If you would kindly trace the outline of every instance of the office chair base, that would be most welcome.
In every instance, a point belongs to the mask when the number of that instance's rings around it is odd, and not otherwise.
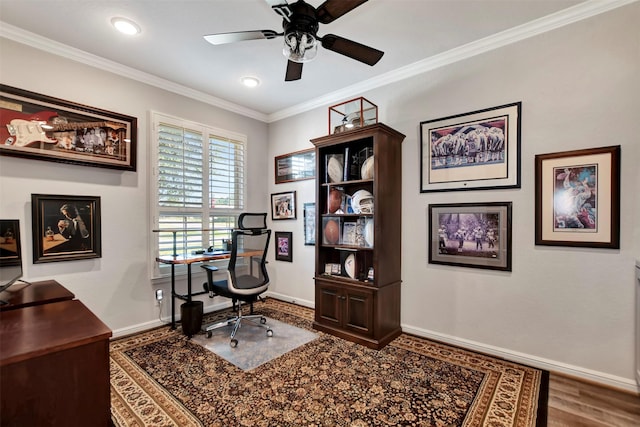
[[[230,346],[233,348],[237,347],[238,341],[235,337],[243,322],[255,326],[266,328],[266,333],[267,337],[273,337],[273,331],[266,323],[266,318],[261,315],[244,315],[242,316],[236,316],[219,323],[206,326],[204,330],[207,338],[211,338],[213,330],[235,324],[230,336]],[[254,320],[259,318],[259,323]]]

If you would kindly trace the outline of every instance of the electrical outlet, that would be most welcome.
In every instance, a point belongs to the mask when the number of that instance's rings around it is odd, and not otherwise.
[[[163,290],[161,289],[156,289],[155,293],[156,301],[161,302],[163,298]]]

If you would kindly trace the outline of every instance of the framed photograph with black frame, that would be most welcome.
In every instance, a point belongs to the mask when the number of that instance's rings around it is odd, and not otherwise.
[[[420,193],[443,191],[480,190],[503,188],[520,188],[521,163],[520,144],[521,102],[504,105],[433,120],[420,122],[421,134],[420,156],[421,160],[420,181]]]
[[[275,232],[275,242],[276,260],[292,262],[292,232]]]
[[[32,194],[33,246],[33,263],[39,263],[85,259],[101,257],[101,230],[100,197],[90,196],[52,195]]]
[[[312,148],[275,157],[275,163],[274,167],[275,173],[275,183],[278,184],[288,182],[311,179],[314,179],[316,174],[316,161],[315,148]]]
[[[512,271],[512,202],[491,202],[487,203],[431,204],[428,209],[429,247],[429,263],[476,268],[508,271]]]
[[[75,164],[132,171],[136,171],[137,131],[137,118],[80,104],[0,84],[0,155],[21,157]]]
[[[304,242],[305,245],[315,245],[316,237],[316,213],[315,202],[309,203],[304,203]]]
[[[535,245],[569,246],[620,249],[620,146],[605,147],[535,155]]]
[[[296,191],[291,191],[289,192],[275,193],[271,195],[272,220],[277,220],[296,219]]]

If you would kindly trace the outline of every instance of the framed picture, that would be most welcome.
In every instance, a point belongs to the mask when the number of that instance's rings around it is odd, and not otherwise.
[[[421,122],[421,149],[420,192],[472,190],[481,190],[501,188],[520,188],[520,142],[521,102],[509,104],[433,120]]]
[[[289,192],[275,193],[271,195],[272,219],[277,220],[296,219],[296,191]]]
[[[620,242],[620,145],[608,147],[535,155],[535,245],[570,246],[619,249]]]
[[[13,156],[132,171],[136,171],[136,158],[137,118],[27,91],[0,84],[0,155]]]
[[[315,245],[316,233],[316,210],[315,203],[304,203],[304,245]]]
[[[292,262],[292,232],[275,232],[276,260]]]
[[[297,181],[301,180],[314,179],[316,174],[316,161],[315,148],[308,149],[275,157],[275,183],[278,184],[286,182]]]
[[[32,194],[33,244],[33,263],[39,263],[96,258],[101,257],[101,236],[100,197],[86,196],[52,195]]]
[[[429,205],[428,221],[429,235],[429,263],[496,270],[511,271],[512,252],[511,248],[512,236],[512,202],[492,202],[488,203],[434,204]]]

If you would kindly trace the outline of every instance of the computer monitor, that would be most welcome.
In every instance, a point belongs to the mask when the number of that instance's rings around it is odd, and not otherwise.
[[[23,273],[19,220],[6,220],[2,219],[0,222],[0,292],[4,291],[22,277]]]

